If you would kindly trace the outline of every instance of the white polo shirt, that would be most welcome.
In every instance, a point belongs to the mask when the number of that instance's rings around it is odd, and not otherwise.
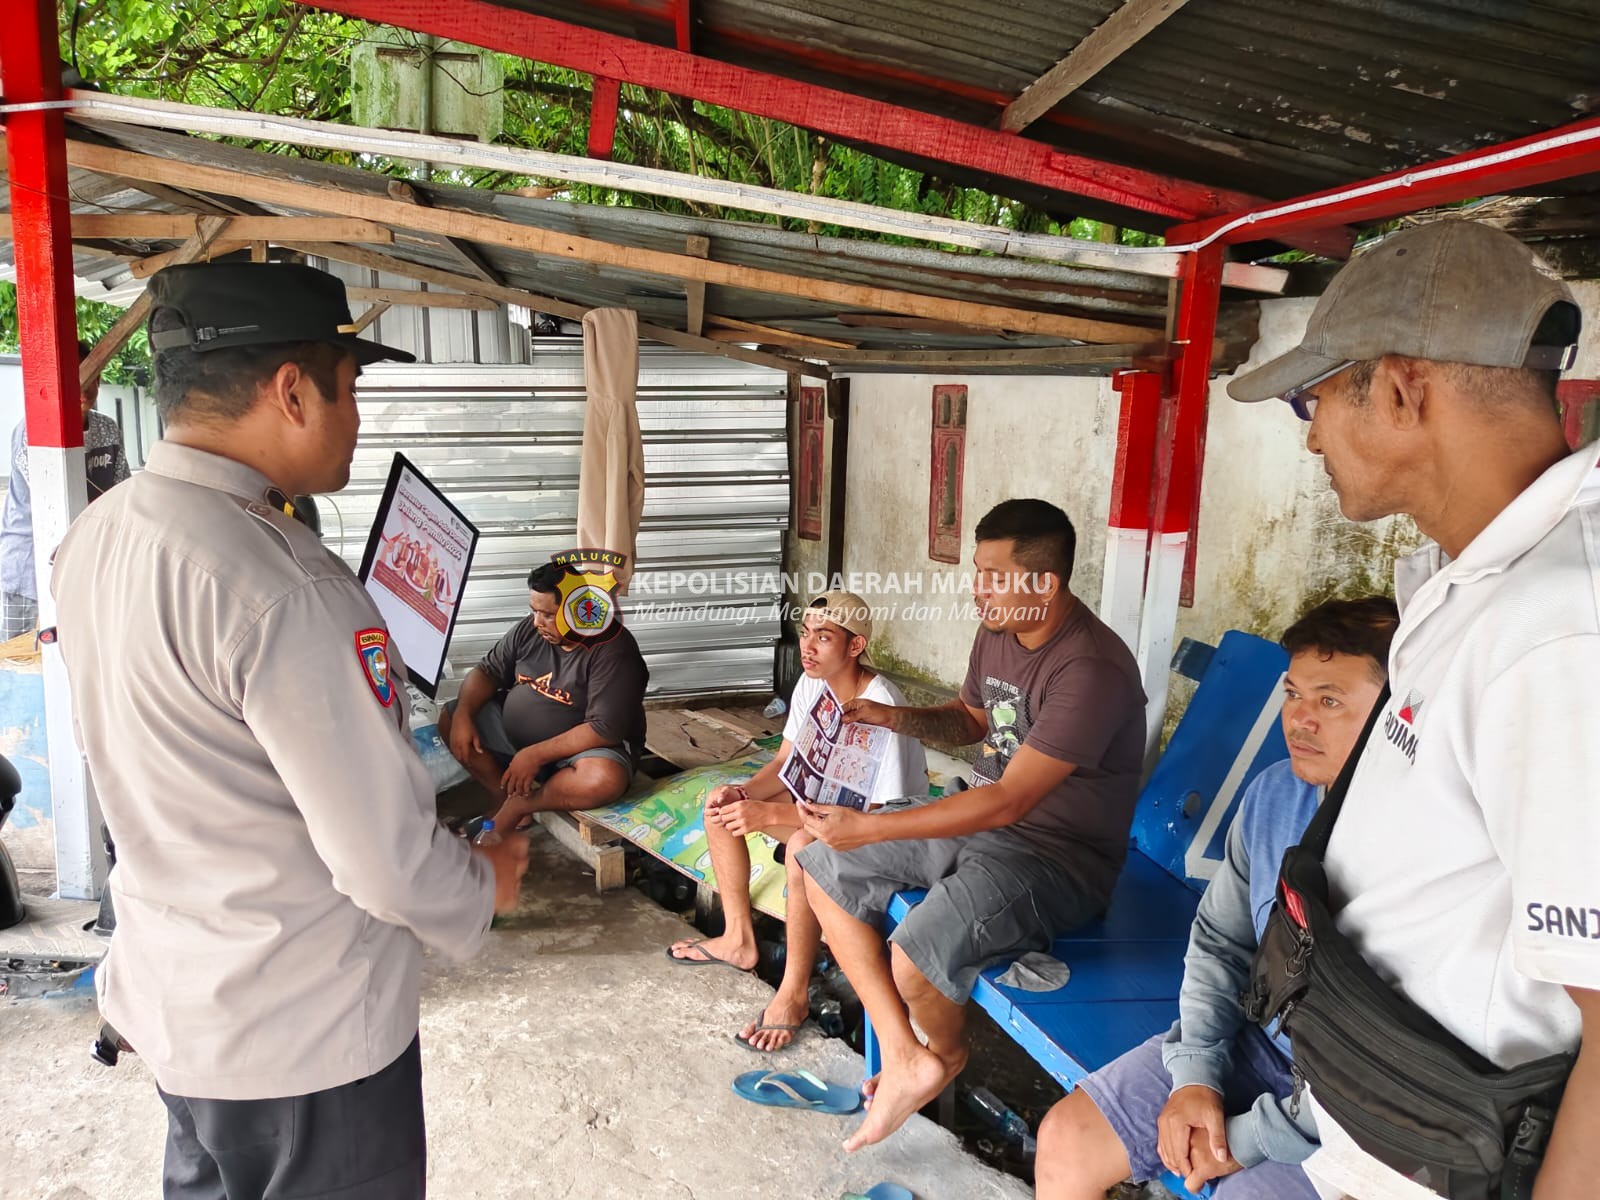
[[[1600,737],[1595,737],[1600,687],[1600,448],[1597,442],[1549,468],[1451,562],[1431,543],[1395,567],[1401,620],[1390,651],[1391,697],[1361,758],[1326,857],[1339,926],[1384,977],[1473,1049],[1505,1068],[1578,1045],[1580,1014],[1562,985],[1600,989]]]

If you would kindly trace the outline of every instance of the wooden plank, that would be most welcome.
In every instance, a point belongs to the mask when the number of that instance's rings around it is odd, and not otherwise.
[[[911,351],[868,349],[829,351],[826,356],[831,364],[847,370],[852,365],[923,366],[953,370],[963,367],[1012,367],[1120,364],[1139,358],[1167,357],[1169,344],[1157,339],[1153,330],[1149,341],[1111,345],[980,350],[945,350]]]
[[[547,830],[561,846],[594,872],[597,892],[604,893],[620,889],[626,885],[626,869],[625,850],[621,844],[607,845],[594,845],[587,842],[579,831],[577,818],[572,813],[549,811],[535,814],[537,822]]]
[[[703,281],[694,280],[686,282],[686,331],[692,335],[702,335],[705,313],[705,298],[706,286]],[[709,258],[709,238],[701,235],[690,235],[686,240],[686,252],[697,258]]]
[[[853,349],[860,343],[825,338],[791,331],[775,327],[713,314],[707,319],[720,329],[707,335],[716,340],[734,340],[780,342],[806,348],[837,349]],[[759,338],[742,336],[745,332],[759,334]]]
[[[499,306],[493,301],[485,297],[445,292],[369,287],[346,286],[346,297],[352,301],[383,302],[395,306],[464,309],[487,311],[497,310]]]
[[[463,211],[422,208],[380,197],[164,159],[76,141],[68,141],[68,161],[75,167],[165,183],[173,182],[266,203],[279,203],[337,215],[384,221],[407,228],[598,265],[861,308],[956,321],[981,327],[1096,342],[1118,342],[1140,337],[1146,331],[1135,326],[829,280],[719,262],[570,235]]]
[[[147,289],[129,307],[107,333],[100,338],[80,365],[80,387],[84,387],[101,372],[110,359],[146,319],[151,305],[150,295]],[[233,218],[214,216],[199,217],[196,232],[175,254],[174,264],[191,262],[200,257],[219,233],[227,227]]]
[[[129,271],[136,278],[147,278],[163,268],[177,261],[180,250],[172,250],[137,260],[128,264]],[[211,243],[204,257],[208,260],[220,257],[248,247],[250,243],[236,240],[219,238]]]
[[[1187,0],[1127,0],[1124,4],[1087,35],[1057,64],[1027,87],[1001,114],[1000,128],[1003,132],[1016,133],[1043,115],[1184,6]]]
[[[759,709],[752,708],[735,710],[717,707],[704,709],[689,710],[692,716],[717,723],[745,737],[752,738],[766,737],[781,731],[783,727],[782,720],[775,722],[763,715]]]
[[[659,757],[685,770],[700,766],[725,762],[736,757],[750,746],[750,737],[746,731],[717,722],[690,710],[676,709],[655,709],[647,711],[647,728],[646,747]]]
[[[392,306],[386,302],[379,302],[374,304],[358,318],[353,321],[353,332],[359,334],[367,328]]]
[[[462,239],[450,237],[438,237],[435,241],[477,278],[493,284],[503,285],[507,282],[498,271],[491,266],[475,245]],[[387,189],[389,195],[395,199],[431,208],[431,201],[425,193],[420,192],[406,181],[396,179],[389,183]]]
[[[390,229],[370,220],[346,217],[240,216],[228,231],[230,239],[241,241],[280,241],[288,238],[390,244],[394,239]],[[97,214],[75,213],[71,216],[73,239],[91,240],[128,239],[145,241],[184,240],[195,235],[203,215],[190,213],[131,213]],[[12,219],[9,213],[0,213],[0,238],[12,238]]]
[[[338,261],[365,266],[421,281],[451,287],[461,291],[578,320],[588,311],[588,307],[510,287],[485,283],[451,272],[411,262],[364,248],[332,243],[292,243],[288,248]],[[816,378],[831,378],[831,373],[825,366],[783,356],[723,344],[641,321],[639,328],[640,336],[688,349]]]
[[[623,835],[596,820],[582,811],[572,815],[576,818],[578,833],[584,842],[592,846],[607,846],[627,841]]]

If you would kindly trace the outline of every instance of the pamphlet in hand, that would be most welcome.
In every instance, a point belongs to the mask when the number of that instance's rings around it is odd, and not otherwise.
[[[892,731],[885,728],[842,721],[842,706],[832,690],[826,686],[804,718],[800,734],[779,774],[782,782],[798,800],[817,805],[838,805],[866,812],[875,806],[870,799]]]

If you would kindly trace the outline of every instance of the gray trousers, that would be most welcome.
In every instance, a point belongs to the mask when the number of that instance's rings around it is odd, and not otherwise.
[[[415,1039],[392,1064],[370,1077],[298,1097],[246,1101],[187,1098],[160,1093],[170,1115],[163,1176],[163,1200],[420,1200],[425,1194],[426,1154],[419,1041]]]

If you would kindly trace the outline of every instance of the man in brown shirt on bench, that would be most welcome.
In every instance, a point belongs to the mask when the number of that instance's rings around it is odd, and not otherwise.
[[[1056,936],[1103,911],[1124,861],[1143,761],[1145,702],[1137,666],[1127,646],[1069,590],[1076,535],[1064,511],[1042,500],[1020,499],[1000,503],[976,527],[974,591],[982,622],[959,699],[938,708],[893,707],[859,700],[844,705],[844,718],[944,744],[983,744],[974,771],[978,786],[943,798],[911,801],[873,814],[802,803],[805,828],[818,842],[798,852],[810,899],[831,948],[862,1001],[883,1045],[883,1074],[867,1084],[868,1118],[844,1145],[850,1151],[884,1139],[946,1086],[966,1063],[965,1007],[979,972],[988,964],[1049,946]],[[879,932],[893,894],[915,887],[929,892],[887,940]]]

